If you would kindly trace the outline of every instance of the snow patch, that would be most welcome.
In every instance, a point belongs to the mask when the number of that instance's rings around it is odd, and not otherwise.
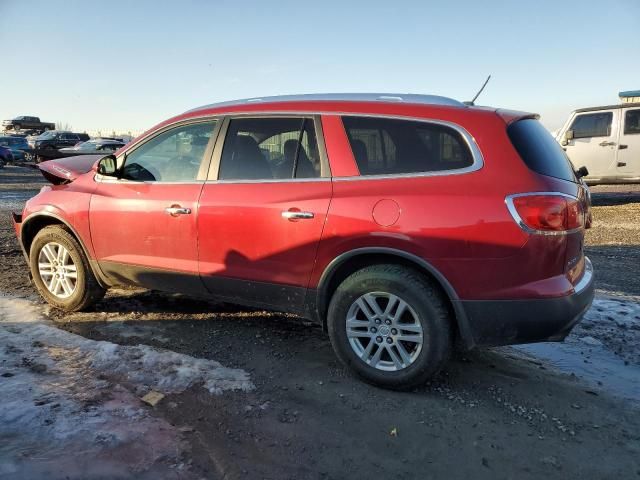
[[[595,389],[602,388],[620,397],[640,402],[640,305],[638,297],[602,295],[598,294],[594,300],[593,304],[582,320],[562,343],[542,343],[510,347],[514,350],[547,361],[562,371],[573,374],[590,384]]]
[[[185,447],[178,432],[162,419],[152,415],[138,398],[153,389],[164,394],[179,393],[194,385],[201,385],[214,395],[230,390],[248,391],[254,388],[248,375],[244,370],[228,368],[213,360],[199,359],[167,350],[142,345],[124,346],[108,342],[91,340],[57,328],[41,314],[41,309],[28,301],[0,296],[0,460],[0,476],[38,477],[54,471],[81,478],[109,478],[157,470],[163,478],[182,477],[187,473],[181,470],[181,455]]]
[[[640,366],[640,304],[637,297],[621,297],[597,295],[590,309],[568,338],[566,342],[571,342],[578,338],[582,343],[594,347],[602,345],[624,361]]]

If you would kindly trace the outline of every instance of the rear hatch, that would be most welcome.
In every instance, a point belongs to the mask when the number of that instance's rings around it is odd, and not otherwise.
[[[83,155],[50,160],[36,164],[43,176],[50,182],[57,185],[71,182],[81,175],[90,171],[95,163],[105,155],[93,155]]]
[[[564,272],[572,284],[576,284],[580,279],[584,271],[585,263],[583,251],[584,247],[584,229],[591,227],[591,198],[587,185],[578,178],[568,157],[562,148],[552,136],[534,116],[515,117],[510,116],[508,121],[507,134],[522,160],[529,169],[548,178],[549,191],[545,192],[549,198],[553,198],[555,192],[566,196],[566,222],[570,220],[571,224],[564,231],[561,226],[557,232],[566,235],[566,252]],[[545,214],[544,209],[540,208],[541,215]],[[554,234],[551,230],[545,233]]]

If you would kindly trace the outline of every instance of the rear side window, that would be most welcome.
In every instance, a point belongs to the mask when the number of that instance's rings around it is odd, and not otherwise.
[[[536,119],[525,119],[517,121],[509,126],[507,130],[510,139],[522,159],[530,169],[540,174],[574,182],[576,181],[573,167],[564,151],[547,130]]]
[[[640,109],[635,110],[628,110],[625,112],[624,127],[624,135],[635,134],[640,134]]]
[[[576,116],[570,128],[574,133],[573,139],[599,137],[605,137],[610,136],[613,113],[611,112],[600,112],[598,113],[584,114]]]
[[[459,132],[448,126],[425,122],[383,118],[361,117],[343,117],[344,126],[361,175],[401,174],[430,172],[465,168],[473,165],[473,157],[467,143]]]

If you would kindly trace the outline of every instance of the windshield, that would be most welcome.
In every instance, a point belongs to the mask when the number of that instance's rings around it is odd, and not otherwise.
[[[74,149],[85,151],[92,151],[96,150],[97,143],[91,141],[87,141],[79,144],[74,147]]]
[[[41,134],[36,138],[41,139],[45,139],[52,138],[55,136],[55,132],[51,131],[48,131]]]

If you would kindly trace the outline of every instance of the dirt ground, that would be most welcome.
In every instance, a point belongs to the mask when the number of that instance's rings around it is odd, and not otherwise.
[[[587,251],[597,273],[598,303],[591,316],[571,336],[565,346],[573,357],[557,357],[562,351],[552,344],[553,355],[535,349],[501,348],[457,354],[443,373],[422,388],[402,393],[378,389],[353,378],[335,358],[327,336],[317,326],[288,315],[242,309],[179,296],[139,290],[115,289],[90,312],[66,315],[46,308],[29,283],[25,263],[14,237],[8,212],[17,208],[42,185],[38,172],[8,166],[0,172],[0,295],[41,317],[39,330],[30,331],[36,340],[21,344],[24,370],[0,361],[0,400],[4,382],[26,373],[44,381],[52,365],[40,367],[32,360],[43,343],[73,339],[73,352],[109,347],[128,360],[132,348],[156,347],[168,355],[183,354],[178,359],[184,370],[196,360],[207,360],[249,375],[251,387],[210,392],[203,380],[180,389],[156,386],[169,392],[154,408],[136,400],[153,384],[96,361],[90,364],[99,394],[82,400],[84,412],[125,397],[149,430],[125,456],[122,452],[93,456],[92,446],[83,444],[77,451],[54,451],[47,446],[27,447],[22,434],[0,426],[0,478],[59,478],[372,479],[448,478],[453,479],[579,479],[640,478],[640,359],[637,353],[640,318],[629,305],[636,305],[640,295],[640,187],[593,187],[595,225],[587,234]],[[29,406],[46,439],[51,425],[61,422],[52,402]],[[631,323],[611,321],[603,326],[609,311],[623,315],[615,300],[623,301]],[[609,363],[621,366],[618,370],[591,375],[587,367],[598,369],[603,354]],[[7,405],[7,397],[0,403],[0,419],[11,418]],[[111,448],[102,436],[91,440],[99,448]],[[553,358],[573,358],[576,364],[562,365]],[[10,333],[26,335],[25,327],[14,326]],[[621,379],[616,386],[606,378]]]

